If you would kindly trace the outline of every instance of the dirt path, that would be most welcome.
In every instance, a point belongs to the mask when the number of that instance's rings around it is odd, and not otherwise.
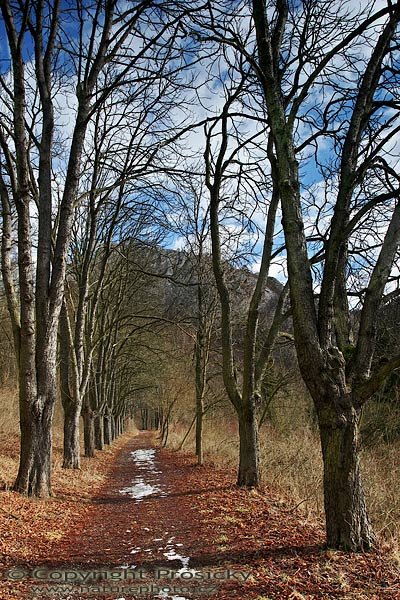
[[[294,512],[266,490],[250,491],[237,489],[233,484],[233,475],[209,466],[199,468],[192,457],[155,447],[154,435],[144,432],[131,439],[117,454],[114,467],[101,490],[71,522],[71,530],[60,540],[51,541],[41,552],[41,572],[37,573],[36,590],[32,585],[25,598],[59,598],[107,600],[135,600],[141,598],[166,598],[180,600],[196,598],[228,600],[309,599],[400,599],[399,573],[386,555],[375,553],[354,556],[323,551],[323,533],[321,528],[303,522],[299,512]],[[75,577],[80,578],[79,585],[63,584]]]
[[[128,570],[127,581],[121,583],[121,594],[126,600],[137,597],[122,590],[126,583],[141,586],[140,597],[157,597],[157,589],[170,587],[187,588],[186,579],[172,581],[173,573],[185,570],[190,580],[190,567],[195,555],[197,562],[206,550],[205,541],[208,529],[193,499],[198,494],[206,493],[207,488],[194,490],[190,475],[196,473],[196,465],[174,453],[156,448],[154,444],[154,434],[142,431],[120,452],[114,469],[101,494],[95,500],[93,510],[87,521],[58,547],[58,561],[60,565],[74,564],[86,569],[99,570],[114,567]],[[151,594],[146,595],[145,588],[154,585]],[[215,490],[223,490],[224,484],[214,486]],[[165,571],[170,571],[166,579],[160,580]],[[138,571],[138,579],[133,580],[133,571]],[[178,590],[171,597],[179,597]],[[103,597],[116,598],[115,594]],[[212,537],[211,528],[208,534]]]

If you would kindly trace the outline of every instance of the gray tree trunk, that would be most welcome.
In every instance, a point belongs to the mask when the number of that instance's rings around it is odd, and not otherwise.
[[[248,487],[255,487],[259,485],[260,481],[259,458],[259,448],[258,425],[255,407],[247,405],[243,407],[238,414],[239,422],[239,438],[240,442],[239,459],[239,464],[237,485]]]
[[[103,450],[104,448],[104,420],[102,415],[97,413],[94,419],[95,439],[95,448],[98,450]]]
[[[85,408],[83,412],[84,430],[84,440],[85,456],[90,458],[95,456],[95,441],[94,418],[93,413],[91,409]]]
[[[52,422],[55,397],[45,404],[43,408],[34,405],[36,410],[32,410],[32,405],[23,399],[25,389],[21,388],[20,411],[20,428],[21,432],[20,445],[21,450],[18,474],[14,486],[14,490],[30,496],[43,497],[51,496],[52,492],[51,487],[52,438]]]
[[[103,420],[104,418],[104,443],[108,445],[110,445],[112,441],[111,423],[109,415],[104,415]]]
[[[116,436],[116,432],[115,419],[114,415],[110,414],[109,416],[110,426],[110,438],[111,442],[115,440]]]
[[[64,304],[61,312],[60,325],[59,345],[60,355],[60,373],[61,397],[64,414],[63,462],[63,468],[80,469],[80,428],[81,403],[76,396],[79,395],[78,385],[70,386],[70,350],[73,350],[70,346],[68,320],[67,310]]]
[[[71,402],[67,405],[64,405],[64,430],[63,453],[63,468],[74,469],[80,469],[80,431],[79,433],[80,421],[81,407],[76,405]]]

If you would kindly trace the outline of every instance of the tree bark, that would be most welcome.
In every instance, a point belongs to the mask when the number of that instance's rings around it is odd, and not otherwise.
[[[239,437],[240,441],[239,462],[239,467],[237,483],[238,486],[255,487],[259,485],[260,481],[259,458],[259,447],[258,426],[255,405],[247,404],[238,412],[239,422]]]
[[[115,440],[116,436],[116,432],[115,421],[114,415],[110,414],[109,416],[110,426],[110,440],[111,442]]]
[[[203,453],[203,416],[204,410],[203,401],[202,397],[197,399],[196,416],[196,454],[199,465],[202,465],[204,460]]]
[[[110,445],[112,441],[111,424],[111,423],[109,415],[104,415],[103,420],[104,418],[104,443],[108,445]]]
[[[119,418],[117,415],[114,419],[114,439],[117,439],[119,436]]]
[[[319,413],[321,443],[324,467],[324,496],[327,542],[327,547],[349,551],[363,551],[368,550],[373,546],[374,537],[368,515],[360,470],[358,428],[360,413],[352,408],[346,413],[326,415]]]
[[[73,355],[73,350],[70,340],[70,334],[67,309],[65,304],[63,304],[61,314],[59,327],[60,331],[59,337],[60,371],[61,397],[64,414],[63,466],[65,468],[80,469],[80,433],[79,424],[82,407],[77,383],[74,385],[70,385],[70,360]]]
[[[44,498],[52,495],[51,484],[52,438],[52,421],[54,404],[46,404],[42,410],[33,410],[33,407],[22,399],[20,405],[20,414],[21,420],[20,424],[21,434],[20,445],[21,451],[20,456],[19,471],[14,486],[14,490],[27,495]]]
[[[95,448],[98,450],[103,450],[105,441],[104,440],[104,422],[103,417],[101,414],[97,414],[94,419],[95,441]]]
[[[63,449],[64,453],[63,468],[74,469],[80,469],[80,435],[79,430],[80,422],[81,406],[71,402],[67,404],[64,404],[64,440]]]
[[[95,441],[94,420],[93,413],[90,409],[86,408],[83,412],[84,430],[84,438],[85,456],[90,458],[95,456]]]

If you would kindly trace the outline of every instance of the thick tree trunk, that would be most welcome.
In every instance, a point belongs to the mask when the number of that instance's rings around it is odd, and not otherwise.
[[[330,424],[327,423],[326,414],[320,421],[320,434],[324,466],[324,495],[327,541],[327,546],[331,548],[352,551],[361,551],[370,549],[375,541],[368,515],[360,470],[358,440],[358,432],[359,414],[353,409],[347,417],[343,414],[338,418],[336,414],[332,415]]]
[[[248,487],[254,487],[258,486],[260,482],[259,459],[259,451],[258,428],[255,406],[243,407],[239,413],[239,438],[240,442],[239,463],[239,467],[237,485]]]
[[[63,468],[76,469],[80,469],[80,435],[79,428],[80,422],[81,406],[69,401],[69,404],[63,403],[64,411],[64,442],[63,449],[64,455],[63,464]]]
[[[104,422],[103,417],[101,414],[97,414],[94,420],[95,438],[95,448],[98,450],[103,450],[104,448],[104,428],[103,424]]]
[[[85,457],[94,457],[95,453],[95,438],[94,421],[93,412],[89,409],[85,409],[83,413],[84,429],[84,437]]]
[[[46,498],[52,495],[51,484],[52,440],[52,426],[53,410],[54,404],[45,405],[43,409],[39,411],[35,411],[32,406],[24,403],[20,407],[20,415],[21,419],[20,424],[21,434],[20,449],[21,447],[19,470],[14,486],[14,490],[27,495]]]

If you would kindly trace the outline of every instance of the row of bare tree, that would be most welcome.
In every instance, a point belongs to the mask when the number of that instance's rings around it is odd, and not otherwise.
[[[151,233],[154,222],[151,197],[137,209],[137,194],[146,194],[147,179],[161,163],[164,167],[171,161],[164,148],[168,140],[169,115],[179,94],[180,83],[176,76],[181,58],[179,44],[174,42],[180,24],[173,13],[165,18],[151,2],[135,2],[128,10],[113,0],[91,4],[76,2],[71,10],[56,2],[5,2],[1,3],[2,21],[8,44],[8,54],[3,57],[1,80],[1,190],[3,223],[2,274],[12,324],[19,380],[21,436],[21,460],[15,490],[43,497],[51,493],[51,430],[57,385],[57,338],[61,331],[61,379],[66,421],[65,466],[79,467],[79,418],[82,408],[86,423],[87,453],[92,453],[91,409],[111,402],[116,393],[115,371],[113,367],[118,346],[115,336],[120,327],[117,313],[111,314],[112,304],[126,296],[126,281],[110,282],[109,261],[123,239]],[[114,300],[107,304],[107,293]]]
[[[9,54],[1,57],[0,174],[2,209],[2,276],[12,325],[19,377],[21,432],[21,463],[15,489],[41,497],[51,492],[51,425],[56,397],[58,341],[60,350],[60,376],[65,417],[65,467],[79,467],[79,417],[84,416],[86,453],[110,438],[109,423],[125,416],[134,383],[132,361],[141,360],[132,344],[139,334],[150,353],[149,334],[173,318],[154,314],[150,298],[136,295],[144,278],[143,245],[154,244],[161,231],[190,248],[196,276],[183,284],[196,287],[195,343],[196,451],[202,462],[202,423],[212,327],[217,327],[221,349],[221,369],[225,390],[238,416],[240,441],[238,485],[259,485],[258,410],[264,392],[267,368],[287,320],[291,319],[299,369],[314,402],[319,425],[324,466],[324,491],[328,546],[356,551],[370,548],[375,540],[367,511],[359,463],[358,427],[363,406],[400,364],[400,357],[390,350],[381,362],[374,362],[379,307],[398,295],[400,224],[398,160],[399,102],[399,3],[389,0],[360,7],[349,0],[255,0],[181,3],[158,0],[74,2],[67,9],[57,0],[3,1],[1,7]],[[244,334],[237,340],[231,278],[232,268],[247,265],[258,273],[246,302]],[[284,284],[266,322],[260,323],[260,308],[265,298],[268,280],[280,264]],[[145,276],[157,276],[153,263]],[[168,281],[174,275],[165,271],[160,276]]]

